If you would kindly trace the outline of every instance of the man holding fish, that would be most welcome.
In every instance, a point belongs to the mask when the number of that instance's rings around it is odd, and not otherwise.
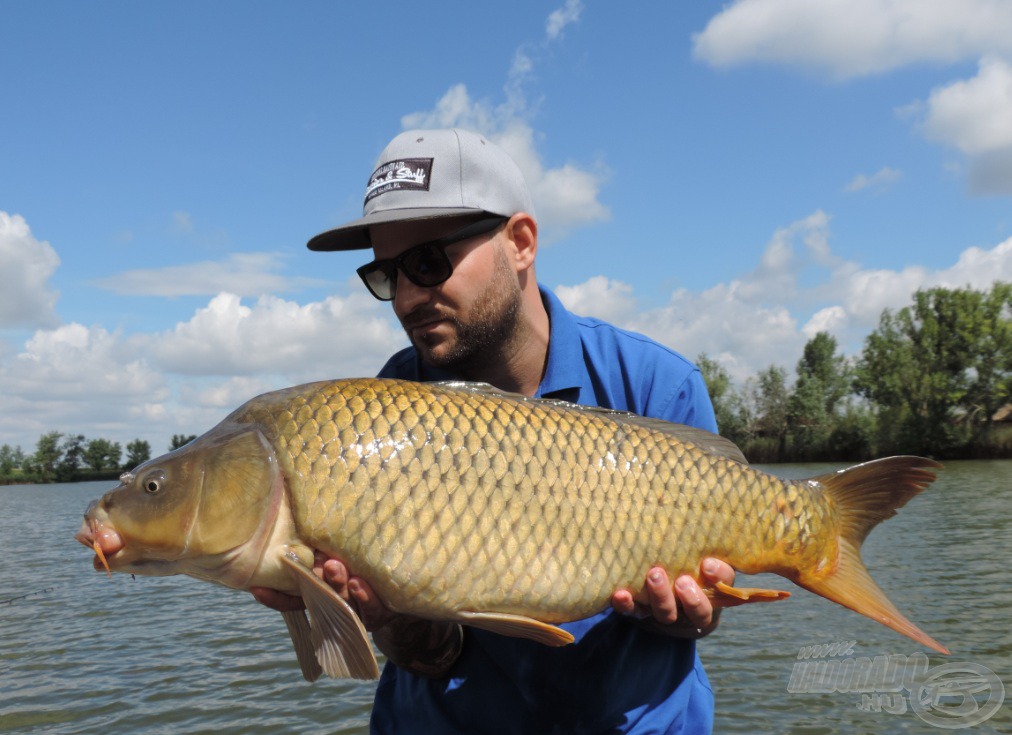
[[[459,129],[402,132],[383,151],[365,192],[364,217],[311,239],[309,249],[328,251],[372,248],[375,259],[357,270],[374,297],[390,301],[412,344],[389,360],[379,377],[424,381],[453,380],[480,381],[514,393],[627,411],[716,432],[712,407],[699,371],[680,355],[640,335],[569,313],[552,293],[538,286],[534,272],[538,229],[528,189],[517,166],[501,148],[482,137]],[[717,625],[717,613],[693,576],[683,575],[673,582],[660,566],[650,570],[641,590],[619,589],[612,594],[612,610],[561,627],[576,637],[573,645],[555,648],[452,623],[433,622],[390,613],[367,582],[338,560],[318,555],[314,571],[354,607],[388,659],[377,691],[372,720],[373,732],[633,733],[710,732],[714,698],[693,643]],[[733,582],[734,571],[721,560],[705,559],[699,574],[708,585]],[[262,603],[279,610],[301,609],[302,599],[260,587],[252,591]]]

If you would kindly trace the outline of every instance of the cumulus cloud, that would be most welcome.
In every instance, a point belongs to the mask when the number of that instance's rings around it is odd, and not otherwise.
[[[58,294],[49,281],[61,261],[49,243],[34,238],[27,223],[23,217],[0,211],[0,328],[30,328],[55,325],[58,321],[55,310]]]
[[[880,73],[915,63],[951,63],[984,55],[1012,53],[1012,6],[1004,0],[859,0],[738,0],[712,18],[704,30],[693,36],[695,57],[715,66],[726,67],[751,62],[771,62],[817,70],[839,79]]]
[[[214,295],[224,291],[244,296],[257,296],[269,293],[285,293],[323,284],[322,280],[303,277],[287,277],[279,274],[288,255],[275,253],[232,253],[220,261],[205,261],[161,268],[132,270],[97,280],[96,286],[121,294],[163,296],[197,296]]]
[[[164,332],[128,335],[74,323],[35,332],[18,353],[6,356],[0,366],[0,443],[20,443],[54,429],[126,442],[140,434],[160,450],[174,433],[203,432],[244,401],[267,390],[308,381],[375,374],[389,356],[408,342],[386,307],[368,296],[334,297],[304,305],[266,295],[247,307],[237,294],[219,294],[187,320]]]
[[[977,75],[971,79],[958,81],[934,90],[923,106],[924,116],[921,127],[928,138],[956,148],[967,155],[969,163],[969,181],[971,189],[977,193],[992,194],[1012,194],[1012,64],[998,58],[986,58],[980,61]]]
[[[555,165],[546,164],[538,150],[535,132],[531,124],[525,86],[536,65],[537,49],[523,45],[515,51],[504,88],[505,100],[499,104],[472,98],[463,84],[454,85],[428,110],[419,111],[403,116],[401,121],[403,129],[443,127],[460,127],[481,133],[504,148],[515,160],[523,173],[531,191],[543,237],[542,242],[548,244],[566,235],[571,229],[608,219],[611,211],[599,199],[601,187],[608,177],[607,167],[601,162],[582,164],[571,161]],[[553,12],[546,22],[546,44],[557,39],[563,28],[578,21],[583,8],[580,0],[568,0],[562,8]]]
[[[36,331],[19,353],[0,364],[0,384],[5,388],[0,393],[0,437],[36,437],[48,431],[57,430],[94,436],[98,432],[118,432],[145,426],[151,417],[149,410],[169,397],[165,378],[147,364],[142,355],[133,352],[120,335],[101,328],[71,323],[50,329]]]
[[[835,336],[845,353],[858,354],[865,335],[875,328],[884,309],[896,310],[909,304],[915,290],[934,287],[988,289],[996,281],[1012,281],[1012,237],[989,249],[968,247],[950,267],[934,270],[914,265],[900,270],[868,269],[835,255],[830,248],[829,216],[819,211],[775,231],[755,268],[741,276],[699,292],[680,289],[672,293],[666,305],[645,311],[637,310],[630,286],[598,276],[584,283],[555,289],[565,303],[578,313],[605,318],[661,341],[694,360],[702,351],[721,362],[736,380],[742,380],[773,363],[791,369],[806,341],[822,330]]]
[[[857,175],[846,185],[845,190],[852,193],[867,189],[882,191],[890,186],[901,178],[901,171],[885,166],[875,173],[870,175],[862,174]]]
[[[402,121],[403,128],[460,127],[482,133],[509,153],[523,172],[533,198],[538,219],[548,242],[564,236],[570,229],[609,219],[610,211],[599,199],[600,189],[608,175],[606,167],[600,163],[587,167],[572,163],[551,167],[544,163],[536,147],[534,130],[523,118],[516,115],[512,105],[495,106],[471,98],[464,85],[460,84],[449,89],[431,111],[416,112],[404,117]]]
[[[139,336],[134,341],[153,364],[163,370],[177,374],[233,376],[278,375],[291,382],[375,374],[392,352],[406,344],[406,338],[390,318],[388,309],[370,297],[357,294],[346,298],[332,296],[322,301],[302,304],[272,296],[262,296],[251,306],[245,305],[237,294],[223,293],[216,296],[188,320],[163,333]]]
[[[570,286],[560,285],[554,289],[559,298],[568,309],[578,314],[592,314],[598,318],[615,323],[630,321],[635,312],[635,301],[632,294],[633,290],[631,286],[622,282],[601,276],[596,276],[581,284]]]

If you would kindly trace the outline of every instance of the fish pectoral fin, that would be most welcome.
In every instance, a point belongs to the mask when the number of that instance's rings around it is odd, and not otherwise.
[[[503,613],[460,612],[458,620],[463,624],[507,636],[525,638],[550,646],[556,647],[570,644],[574,641],[574,637],[566,631],[557,627],[525,616]]]
[[[311,570],[287,556],[282,556],[282,562],[294,572],[311,620],[310,638],[314,648],[315,656],[324,672],[334,678],[375,679],[379,677],[379,669],[366,631],[361,621],[349,605],[325,583],[314,575]]]
[[[311,630],[308,618],[303,610],[281,612],[293,644],[301,671],[305,680],[312,683],[317,680],[323,671],[316,656],[315,648],[311,638]]]
[[[715,607],[732,607],[744,604],[759,602],[770,602],[784,599],[790,596],[790,592],[786,591],[758,588],[737,588],[722,582],[717,582],[713,588],[705,588],[705,592]]]

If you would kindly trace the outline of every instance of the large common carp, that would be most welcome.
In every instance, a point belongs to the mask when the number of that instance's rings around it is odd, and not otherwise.
[[[305,675],[368,678],[379,674],[366,632],[348,605],[311,573],[314,549],[339,558],[370,584],[390,609],[426,618],[452,621],[558,646],[572,641],[571,635],[551,624],[583,618],[604,609],[617,588],[639,589],[651,565],[660,564],[671,574],[698,574],[701,558],[714,555],[745,573],[774,572],[941,652],[948,651],[901,615],[872,580],[860,558],[860,546],[871,529],[933,481],[938,463],[918,457],[891,457],[807,480],[787,481],[750,468],[735,445],[708,432],[624,413],[503,393],[483,384],[358,379],[315,383],[264,394],[247,402],[214,428],[186,446],[124,474],[118,486],[88,508],[78,539],[96,551],[95,567],[146,575],[185,574],[240,589],[263,585],[304,597],[309,613],[284,613]],[[787,593],[721,587],[712,591],[717,605],[784,597]]]

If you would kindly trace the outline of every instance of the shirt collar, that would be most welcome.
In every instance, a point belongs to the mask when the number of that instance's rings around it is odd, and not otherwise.
[[[560,394],[578,391],[585,381],[585,369],[582,357],[582,346],[575,316],[566,309],[553,292],[539,285],[540,293],[550,321],[550,335],[547,362],[544,375],[537,392],[537,397],[547,396],[566,397]]]

